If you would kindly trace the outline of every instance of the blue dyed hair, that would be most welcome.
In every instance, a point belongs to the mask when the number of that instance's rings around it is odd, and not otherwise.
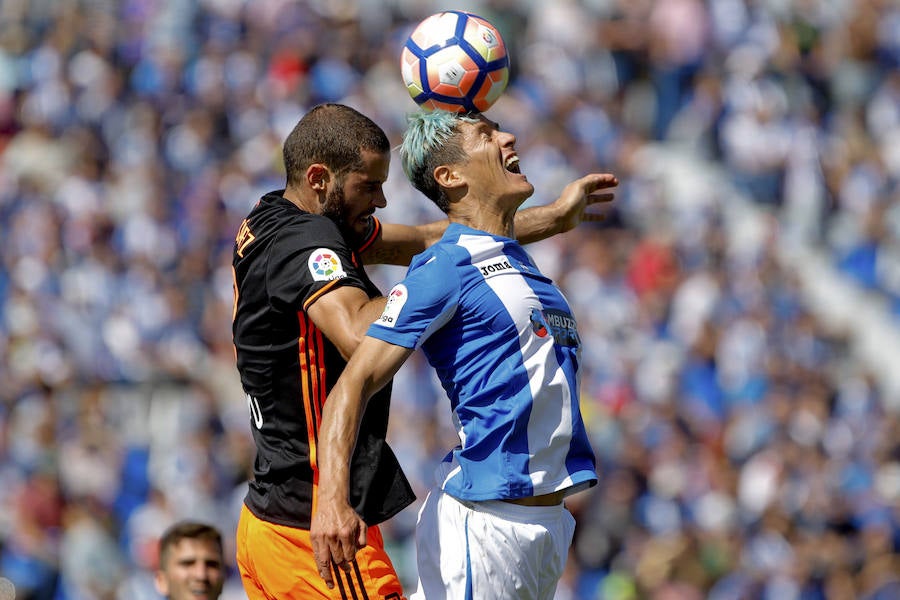
[[[449,208],[449,199],[444,191],[434,179],[433,173],[436,166],[464,162],[468,157],[461,147],[457,138],[458,126],[461,122],[478,123],[477,119],[471,115],[440,110],[420,111],[408,115],[407,126],[400,148],[401,165],[406,175],[413,185],[427,197],[436,203],[443,212],[447,213]]]

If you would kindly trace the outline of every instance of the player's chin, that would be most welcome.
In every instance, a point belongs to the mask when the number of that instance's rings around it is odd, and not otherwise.
[[[517,207],[527,200],[534,193],[534,186],[525,181],[525,185],[520,185],[508,190],[508,192],[505,196]]]
[[[352,228],[354,233],[358,236],[364,236],[369,230],[371,226],[372,216],[370,215],[365,215],[356,219],[353,223]]]
[[[516,175],[517,179],[515,187],[523,193],[529,196],[534,193],[534,186],[527,179],[524,174],[520,175]]]

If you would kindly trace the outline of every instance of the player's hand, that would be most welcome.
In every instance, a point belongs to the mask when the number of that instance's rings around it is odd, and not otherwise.
[[[601,174],[596,173],[587,175],[568,184],[554,204],[558,206],[562,213],[561,232],[569,231],[582,222],[597,222],[606,219],[603,214],[586,212],[587,207],[594,204],[608,202],[614,199],[614,193],[602,191],[618,186],[618,180],[615,175],[607,173]]]
[[[349,571],[357,551],[366,545],[367,526],[360,516],[346,502],[324,501],[320,497],[317,509],[312,518],[310,532],[311,539],[317,570],[329,589],[333,589],[334,585],[331,568],[332,564],[345,571]]]

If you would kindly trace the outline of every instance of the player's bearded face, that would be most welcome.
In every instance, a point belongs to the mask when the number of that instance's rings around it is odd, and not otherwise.
[[[383,191],[383,184],[387,180],[390,160],[390,154],[363,149],[360,153],[361,167],[352,169],[342,174],[333,174],[332,183],[327,187],[321,212],[335,222],[349,242],[358,244],[364,240],[372,225],[372,215],[379,208],[384,208],[387,204]]]
[[[329,218],[336,223],[344,235],[353,241],[360,240],[367,232],[358,226],[358,219],[354,218],[352,206],[347,202],[344,190],[344,182],[338,182],[338,185],[330,186],[327,192],[322,211],[323,215]]]

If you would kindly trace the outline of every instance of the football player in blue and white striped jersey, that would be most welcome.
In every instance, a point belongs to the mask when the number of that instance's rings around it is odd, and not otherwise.
[[[597,483],[594,457],[579,409],[579,338],[576,319],[560,289],[542,273],[514,236],[515,211],[535,190],[519,169],[514,136],[481,114],[462,115],[437,111],[413,114],[401,148],[402,167],[415,186],[447,213],[450,223],[441,240],[414,258],[404,280],[391,290],[383,314],[373,324],[326,401],[320,434],[319,516],[312,527],[326,532],[327,548],[317,547],[317,561],[340,563],[353,557],[362,522],[347,505],[349,456],[353,448],[360,415],[368,398],[392,377],[414,350],[420,347],[435,370],[449,398],[459,442],[441,463],[434,486],[420,511],[417,532],[418,589],[411,598],[552,599],[563,570],[575,522],[565,506],[564,497]],[[585,195],[616,185],[615,176],[597,173],[584,188]]]

